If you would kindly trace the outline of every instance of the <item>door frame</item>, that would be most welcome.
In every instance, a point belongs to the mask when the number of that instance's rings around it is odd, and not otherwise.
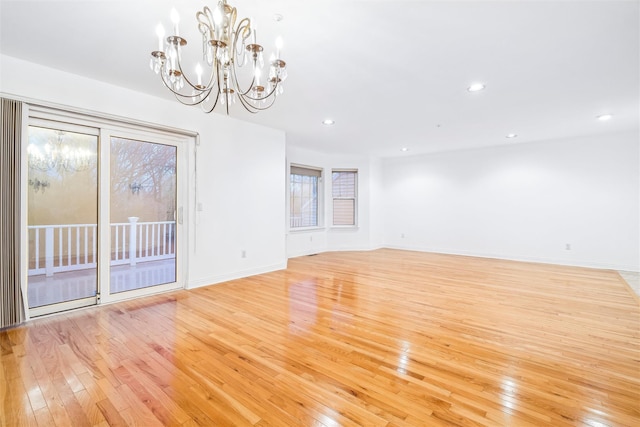
[[[99,129],[92,126],[86,126],[82,124],[54,121],[37,117],[28,117],[27,122],[26,141],[23,145],[25,146],[26,166],[25,172],[27,183],[29,178],[28,155],[26,152],[29,142],[29,127],[35,127],[58,130],[66,132],[95,136],[96,140],[96,156],[99,160],[99,153],[101,148],[100,134]],[[98,249],[96,272],[96,295],[94,296],[59,302],[51,304],[30,308],[29,305],[28,288],[29,284],[28,272],[26,282],[25,305],[29,311],[30,317],[34,317],[96,305],[98,302],[98,296],[100,291],[99,268],[101,261],[99,257],[100,253]],[[99,175],[100,165],[97,159],[96,167],[98,173],[96,187],[96,223],[99,224],[100,213],[99,209],[100,179]],[[24,214],[24,228],[27,229],[28,225],[28,196],[24,198],[26,202],[26,206]],[[27,246],[27,255],[28,257],[29,240],[28,231],[22,245]],[[22,194],[27,196],[28,192],[28,188],[25,184]],[[99,243],[100,241],[100,236],[98,232],[97,237]],[[28,270],[28,261],[24,268]]]
[[[70,129],[95,129],[98,133],[98,252],[97,293],[94,304],[88,304],[85,299],[66,302],[30,309],[28,301],[28,242],[27,197],[23,197],[21,202],[22,240],[21,262],[22,266],[22,290],[26,319],[94,305],[106,304],[153,294],[187,288],[188,246],[188,221],[184,221],[189,217],[189,160],[190,147],[196,144],[198,134],[191,131],[113,116],[105,115],[64,107],[43,105],[29,100],[25,106],[23,115],[22,162],[21,174],[22,194],[27,194],[28,184],[28,163],[27,159],[28,127],[35,123],[59,124]],[[110,250],[111,246],[109,229],[110,191],[109,166],[110,136],[114,136],[172,145],[177,148],[176,179],[176,282],[112,294],[109,292],[110,272]],[[56,310],[46,310],[53,305]]]
[[[175,242],[176,248],[176,282],[157,285],[115,293],[111,293],[110,286],[100,286],[98,304],[115,302],[184,288],[185,284],[183,266],[187,250],[186,239],[186,229],[184,222],[184,207],[186,203],[187,167],[186,140],[182,138],[156,134],[142,130],[136,131],[114,127],[103,127],[100,132],[101,148],[101,160],[103,164],[110,165],[110,151],[111,137],[121,138],[172,146],[176,147],[176,238]],[[111,244],[110,221],[100,221],[98,227],[100,261],[98,274],[100,284],[110,284],[110,262]],[[100,181],[105,183],[103,191],[99,193],[99,217],[110,218],[110,167],[102,167],[100,171]],[[102,240],[99,236],[105,236]]]

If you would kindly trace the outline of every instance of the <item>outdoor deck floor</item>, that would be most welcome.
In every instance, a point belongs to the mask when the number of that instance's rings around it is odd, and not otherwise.
[[[69,272],[57,273],[49,277],[42,275],[32,275],[28,277],[28,299],[30,308],[34,308],[61,302],[95,296],[97,291],[97,269],[87,269]],[[140,262],[136,266],[122,265],[111,267],[110,281],[111,293],[117,293],[156,285],[173,282],[176,278],[175,265],[175,259],[167,259],[158,261]]]

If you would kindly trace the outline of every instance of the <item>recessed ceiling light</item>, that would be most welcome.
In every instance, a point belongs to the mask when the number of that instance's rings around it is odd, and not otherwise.
[[[278,13],[274,14],[274,20],[277,22],[279,22],[283,20],[283,15]]]
[[[597,119],[601,121],[606,121],[610,120],[613,116],[610,114],[605,114],[597,116]]]
[[[403,152],[406,152],[410,150],[406,147],[405,147],[401,148],[402,153]]]
[[[510,133],[506,135],[506,138],[516,138],[518,135],[514,133]]]
[[[335,121],[331,119],[326,119],[321,122],[325,125],[331,125],[335,124]]]
[[[474,83],[470,85],[467,90],[471,92],[481,91],[482,90],[486,88],[485,84],[481,83]]]

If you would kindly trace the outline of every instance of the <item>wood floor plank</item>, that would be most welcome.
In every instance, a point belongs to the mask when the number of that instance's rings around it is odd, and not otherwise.
[[[0,332],[0,425],[113,426],[173,425],[186,427],[220,425],[249,426],[542,426],[640,426],[640,303],[615,271],[383,249],[374,251],[329,253],[289,260],[288,269],[188,291],[179,291],[35,320]]]
[[[166,414],[165,419],[170,420],[172,424],[183,424],[190,419],[189,415],[169,397],[165,394],[163,390],[159,387],[146,374],[148,371],[143,368],[147,367],[141,361],[137,362],[126,360],[122,362],[124,368],[133,373],[138,383],[137,387],[141,389],[143,393],[148,393],[151,398],[150,400],[155,401],[162,408],[162,412]]]
[[[162,399],[157,397],[155,391],[150,387],[144,385],[137,379],[141,376],[136,374],[140,372],[126,362],[129,361],[124,361],[123,366],[116,370],[116,374],[121,381],[129,387],[136,396],[163,425],[179,425],[187,420],[181,417],[177,417],[171,410],[164,405]]]
[[[20,363],[22,367],[21,372],[22,381],[26,390],[33,410],[36,411],[46,407],[47,405],[32,368],[31,364],[35,358],[27,357],[22,357]]]
[[[109,399],[104,399],[96,403],[96,404],[108,425],[112,427],[116,427],[125,426],[130,425],[121,414],[126,410],[119,410],[114,407]]]
[[[37,425],[37,421],[29,400],[27,393],[20,378],[15,376],[7,375],[6,383],[7,391],[4,403],[0,408],[2,409],[4,421],[7,426],[18,425],[24,426]],[[13,354],[7,354],[0,359],[4,365],[8,360],[13,358]]]
[[[98,404],[85,389],[75,393],[76,399],[80,405],[83,409],[87,418],[92,425],[97,425],[107,421],[106,420]],[[110,396],[109,401],[113,402],[115,396]]]
[[[34,412],[36,420],[38,426],[55,426],[55,421],[51,414],[46,406],[41,408]]]

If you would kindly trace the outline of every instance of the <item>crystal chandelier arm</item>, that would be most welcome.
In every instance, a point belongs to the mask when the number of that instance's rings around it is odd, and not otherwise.
[[[220,97],[219,83],[217,79],[214,79],[215,76],[219,75],[220,71],[218,62],[216,62],[216,69],[212,71],[207,86],[202,88],[196,88],[185,76],[180,61],[178,60],[178,66],[180,74],[191,87],[200,93],[194,94],[186,94],[176,90],[172,86],[171,82],[167,81],[167,76],[173,71],[169,69],[167,73],[164,72],[160,73],[162,82],[174,95],[181,104],[189,106],[194,106],[204,103],[210,95],[213,90],[217,88],[215,101],[211,107],[203,110],[208,113],[212,112],[218,104]],[[165,61],[164,68],[168,67],[168,61]]]
[[[275,83],[270,91],[265,95],[259,98],[250,96],[249,93],[254,89],[255,79],[255,75],[251,83],[250,87],[244,92],[239,92],[240,98],[245,98],[254,101],[261,101],[266,99],[272,96],[281,82],[280,78],[276,76]],[[236,73],[235,67],[230,67],[233,75],[234,84],[240,89],[240,85],[239,85]],[[264,108],[258,108],[259,111]]]
[[[217,105],[219,101],[221,92],[219,86],[219,80],[215,87],[217,87],[215,100],[210,108],[203,110],[207,113],[210,113],[214,110]],[[201,102],[205,100],[209,97],[211,92],[214,88],[212,87],[208,89],[207,97],[202,97],[202,98]],[[215,75],[219,75],[220,71],[217,64]],[[212,75],[214,74],[212,70]]]
[[[198,28],[200,32],[204,35],[208,35],[208,39],[210,40],[214,39],[214,35],[213,18],[212,13],[209,7],[205,6],[202,11],[198,11],[196,14],[196,18],[198,22]]]
[[[237,9],[234,7],[228,6],[224,0],[224,7],[226,12],[226,7],[230,7],[231,9],[230,14],[229,12],[228,32],[229,32],[227,36],[232,38],[233,29],[235,28],[237,17]],[[240,27],[240,25],[237,26]]]
[[[187,97],[191,97],[194,95],[187,95],[180,93],[180,92],[173,89],[171,83],[166,80],[167,78],[164,72],[161,72],[161,79],[164,85],[175,95],[178,100],[180,100],[180,97],[187,98]]]
[[[257,112],[265,110],[271,107],[275,101],[275,96],[270,99],[266,97],[260,99],[260,101],[269,100],[269,103],[262,106],[257,106],[250,103],[246,100],[246,97],[239,96],[238,98],[242,106],[248,111],[253,114],[257,113]]]
[[[189,106],[194,106],[202,103],[209,95],[212,90],[212,88],[207,89],[200,91],[202,93],[188,95],[175,90],[171,87],[171,83],[166,81],[166,77],[164,73],[161,73],[161,79],[166,88],[170,90],[174,94],[176,98],[181,104]],[[193,98],[200,98],[196,99]]]
[[[201,93],[202,94],[207,91],[211,91],[215,86],[214,82],[218,82],[218,79],[213,79],[219,74],[219,68],[215,73],[213,67],[207,85],[195,84],[188,78],[182,66],[182,62],[180,58],[180,55],[176,53],[177,57],[176,61],[180,75],[188,85],[192,89]],[[176,96],[186,98],[190,98],[194,96],[193,94],[186,94],[176,91],[169,87]],[[186,105],[196,105],[201,102],[197,102],[195,103]],[[179,46],[176,46],[176,49],[179,49]],[[167,85],[166,81],[164,85]],[[214,53],[215,56],[215,50]]]
[[[277,78],[276,81],[271,91],[270,91],[264,96],[260,98],[253,97],[248,94],[254,89],[255,80],[255,76],[246,92],[238,92],[238,98],[242,106],[249,112],[254,114],[260,111],[266,110],[272,106],[276,99],[275,92],[280,82]],[[231,68],[232,78],[236,87],[239,88],[236,72],[236,68],[232,66]],[[269,103],[263,106],[257,106],[252,104],[251,101],[267,101],[268,99]]]
[[[180,87],[176,90],[173,86],[175,82],[166,81],[169,77],[177,79],[183,79],[189,83],[189,85],[193,87],[189,81],[183,74],[182,69],[179,52],[178,51],[180,44],[186,44],[186,40],[176,36],[171,36],[166,39],[169,44],[170,53],[169,50],[166,55],[156,56],[155,52],[151,54],[158,60],[161,61],[161,67],[159,74],[164,85],[175,95],[179,101],[181,96],[183,98],[191,97],[194,95],[186,95],[180,92]],[[171,68],[170,64],[177,62],[177,69]]]
[[[240,97],[245,96],[251,91],[254,86],[255,82],[255,72],[253,78],[247,90],[243,91],[239,83],[236,72],[236,68],[235,63],[232,63],[232,65],[230,68],[231,72],[231,76],[233,84],[237,90]]]
[[[251,23],[249,18],[243,18],[238,24],[238,26],[234,33],[233,41],[233,45],[232,56],[236,64],[240,67],[244,65],[246,61],[245,41],[251,36],[252,32],[251,27]],[[238,42],[241,42],[239,49],[238,46]],[[255,37],[255,30],[253,33]],[[255,45],[255,39],[254,42]]]
[[[257,65],[257,61],[258,53],[262,51],[262,46],[252,42],[246,49],[252,52],[252,56],[254,69],[253,77],[249,86],[245,92],[242,88],[237,77],[237,66],[243,66],[245,61],[243,60],[241,64],[237,65],[235,61],[231,61],[231,70],[233,83],[240,97],[245,96],[254,88],[256,82],[255,75],[255,69]],[[249,19],[245,18],[239,23],[241,24],[245,21],[247,21],[247,26],[239,25],[236,29],[234,35],[234,39],[233,52],[235,53],[238,40],[240,39],[244,42],[249,36],[251,34],[249,25],[250,25]],[[239,37],[242,30],[242,39]]]
[[[190,87],[195,90],[199,92],[203,93],[207,90],[212,89],[212,84],[214,80],[213,78],[215,74],[212,69],[212,72],[207,87],[200,84],[194,85],[189,79],[184,71],[182,67],[182,63],[178,55],[177,63],[179,72],[181,73],[181,76]],[[178,95],[186,98],[191,97],[194,95],[183,94],[179,92],[178,93],[174,92]],[[196,105],[198,104],[193,104]]]
[[[275,85],[271,91],[267,94],[260,98],[255,98],[248,95],[240,98],[248,102],[247,100],[252,101],[258,101],[263,102],[270,101],[263,106],[261,106],[250,104],[251,108],[257,111],[262,111],[267,109],[271,107],[274,103],[277,97],[275,93],[277,87]]]
[[[202,90],[211,90],[215,87],[218,86],[219,81],[218,77],[219,69],[212,66],[211,67],[211,71],[209,75],[208,81],[207,83]]]
[[[206,100],[208,96],[209,98],[210,94],[209,92],[206,97],[203,97],[199,104],[203,105],[203,111],[207,113],[211,113],[216,107],[219,101],[221,95],[219,91],[216,91],[216,95],[215,100],[212,105],[213,106],[204,108],[204,104],[201,103]]]
[[[198,87],[192,84],[190,80],[185,75],[180,60],[177,60],[178,70],[181,76],[193,90],[200,92],[197,94],[186,94],[174,89],[171,83],[167,81],[167,75],[177,70],[175,70],[168,69],[168,73],[162,72],[161,75],[161,79],[164,85],[175,95],[177,100],[181,102],[182,104],[191,106],[200,104],[207,97],[204,96],[205,92],[209,92],[206,95],[208,96],[213,88],[215,87],[214,82],[214,77],[217,73],[212,72],[207,86]],[[191,99],[192,101],[195,96],[202,98],[197,101],[190,102],[185,100]],[[168,61],[164,65],[165,69],[167,67]]]
[[[251,97],[245,94],[239,94],[238,98],[242,106],[249,112],[253,114],[265,110],[269,108],[274,104],[276,97],[274,93],[277,88],[277,81],[276,84],[272,90],[265,96],[261,98],[257,98]],[[257,101],[264,102],[269,101],[268,104],[261,106],[255,105],[250,101]]]

